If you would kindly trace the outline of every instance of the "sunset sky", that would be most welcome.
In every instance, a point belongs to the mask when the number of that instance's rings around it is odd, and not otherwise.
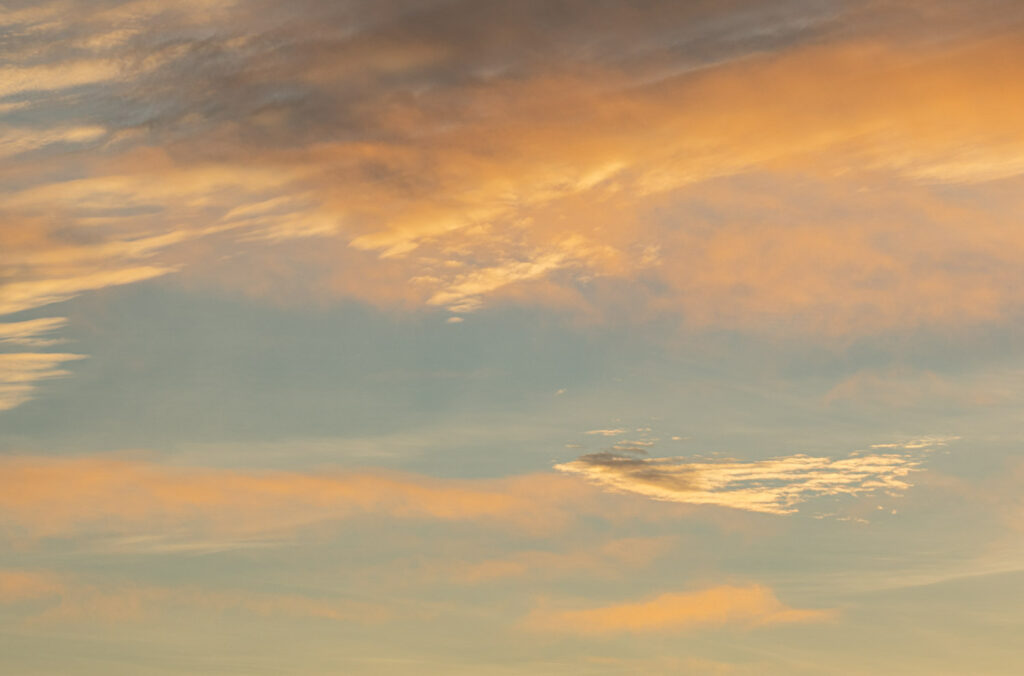
[[[1024,674],[1024,2],[1013,0],[12,0],[0,3],[0,673],[7,675],[230,675],[475,676]]]

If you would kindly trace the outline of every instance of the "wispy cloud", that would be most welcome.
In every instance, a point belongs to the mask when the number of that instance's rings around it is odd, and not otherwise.
[[[525,621],[525,625],[532,629],[562,633],[595,634],[610,634],[678,631],[706,626],[717,627],[728,625],[747,627],[777,624],[827,621],[835,617],[834,611],[822,610],[794,609],[782,603],[769,588],[758,585],[745,586],[721,586],[693,592],[667,593],[642,601],[578,609],[558,610],[548,607],[537,608]]]
[[[250,543],[287,536],[309,524],[372,516],[401,519],[496,523],[539,534],[560,528],[570,522],[577,511],[594,511],[592,490],[578,482],[555,475],[527,475],[495,480],[446,480],[401,473],[321,470],[316,472],[256,471],[178,466],[112,456],[67,457],[7,456],[0,458],[0,521],[12,535],[33,537],[173,534],[171,541],[177,547],[213,541]]]
[[[559,471],[580,475],[595,484],[613,491],[635,493],[661,501],[720,506],[772,514],[790,514],[798,511],[798,506],[812,498],[824,496],[856,496],[880,492],[899,493],[911,487],[908,477],[924,460],[924,452],[947,443],[945,438],[931,438],[918,441],[872,447],[898,449],[903,452],[859,452],[840,459],[799,454],[764,460],[749,461],[646,457],[642,449],[633,449],[629,452],[601,452],[584,455],[574,461],[554,466]]]
[[[47,338],[45,335],[64,326],[67,322],[66,318],[56,317],[50,317],[16,322],[6,322],[0,323],[0,343],[36,347],[48,347],[59,343],[61,339]]]
[[[13,408],[31,399],[41,381],[67,376],[71,372],[59,366],[64,363],[84,358],[84,355],[64,353],[9,353],[0,355],[0,411]]]

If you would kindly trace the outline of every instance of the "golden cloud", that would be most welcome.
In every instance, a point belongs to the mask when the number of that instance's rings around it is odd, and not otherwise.
[[[636,42],[634,58],[612,61],[546,51],[534,62],[515,62],[528,13],[507,8],[510,51],[501,57],[455,35],[433,34],[392,15],[340,40],[307,44],[301,15],[280,29],[294,40],[286,55],[251,39],[264,28],[247,3],[211,2],[208,13],[116,5],[90,24],[77,55],[54,53],[49,64],[22,54],[10,68],[11,96],[27,87],[87,87],[156,113],[149,126],[98,125],[68,116],[49,127],[14,123],[2,127],[14,155],[0,163],[0,175],[19,177],[3,194],[6,207],[48,232],[42,251],[18,240],[6,245],[17,264],[6,273],[0,313],[26,309],[113,284],[140,281],[181,269],[195,279],[239,286],[256,295],[282,294],[276,275],[290,278],[298,293],[350,296],[376,303],[469,312],[491,301],[552,302],[603,317],[614,315],[616,285],[632,288],[638,313],[680,315],[689,326],[723,326],[757,331],[794,330],[837,336],[929,326],[999,321],[1021,308],[1023,241],[1009,215],[1024,207],[1015,186],[1024,170],[1024,134],[1014,112],[1024,106],[1024,44],[1014,32],[983,31],[984,17],[908,5],[922,20],[916,31],[882,31],[864,16],[887,7],[849,7],[850,30],[821,40],[781,39],[772,49],[742,49],[681,60],[641,36],[711,18],[700,8],[619,13],[604,8]],[[156,14],[187,36],[203,19],[225,28],[223,37],[202,41],[229,75],[210,68],[187,41],[150,59],[138,45],[162,45]],[[225,264],[241,241],[264,274]],[[26,174],[24,157],[57,144],[69,147]],[[66,258],[63,267],[40,263],[49,247]],[[47,32],[45,21],[27,15],[13,22]],[[281,242],[307,237],[320,241],[282,251]],[[127,64],[113,85],[106,63]],[[93,242],[66,242],[71,227]],[[949,39],[928,40],[928,31],[938,25]],[[957,183],[963,199],[941,188]],[[144,252],[130,248],[141,241],[154,243]],[[75,151],[79,142],[103,152]],[[316,6],[329,23],[332,9]],[[592,21],[579,30],[601,32]]]

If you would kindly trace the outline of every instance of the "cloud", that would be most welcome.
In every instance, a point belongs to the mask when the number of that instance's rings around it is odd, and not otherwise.
[[[133,283],[161,276],[173,271],[172,268],[152,266],[138,266],[83,274],[67,277],[55,277],[10,283],[3,287],[0,297],[0,314],[7,314],[64,301],[86,291]]]
[[[393,4],[347,6],[309,0],[287,8],[259,0],[233,2],[63,3],[4,13],[15,30],[2,130],[9,158],[0,158],[4,202],[21,228],[44,231],[38,242],[3,241],[15,262],[52,248],[70,256],[65,269],[34,263],[5,270],[2,314],[71,298],[78,293],[182,271],[190,284],[223,284],[260,296],[327,294],[387,305],[469,312],[496,302],[555,303],[589,315],[624,321],[670,313],[688,326],[810,332],[830,337],[1004,320],[1018,310],[1024,240],[1006,214],[1019,212],[1024,136],[1013,113],[1024,100],[1013,3],[936,10],[917,3],[674,3],[640,7],[566,2],[557,17],[541,2]],[[130,254],[128,244],[146,241],[162,244]]]
[[[18,322],[10,322],[0,323],[0,343],[37,347],[46,347],[59,343],[59,339],[44,338],[43,335],[62,327],[66,324],[67,319],[58,317],[50,317]]]
[[[783,604],[770,589],[759,585],[743,586],[720,586],[694,592],[666,593],[644,601],[572,610],[536,609],[525,621],[524,625],[534,630],[589,635],[681,631],[707,626],[716,627],[731,625],[750,627],[778,624],[828,621],[836,615],[833,611],[794,609]]]
[[[59,143],[84,143],[95,140],[105,134],[105,128],[96,126],[81,126],[68,128],[49,128],[41,130],[23,129],[6,129],[0,128],[0,157],[11,155]]]
[[[6,97],[28,92],[51,91],[110,80],[119,74],[119,66],[116,62],[100,60],[62,62],[59,66],[49,65],[26,67],[8,67],[0,68],[0,97]]]
[[[497,523],[529,532],[545,532],[563,527],[577,514],[596,511],[592,491],[574,481],[551,475],[529,475],[498,480],[444,480],[409,474],[328,470],[312,473],[183,467],[112,456],[65,457],[5,456],[0,459],[0,525],[11,537],[39,537],[161,534],[175,538],[178,546],[194,541],[205,543],[213,538],[245,543],[286,535],[311,524],[369,516],[461,522]]]
[[[67,376],[70,372],[59,367],[63,363],[84,358],[84,355],[64,353],[0,353],[0,411],[13,408],[31,399],[40,381]]]
[[[745,461],[728,460],[714,461],[680,458],[648,458],[638,449],[626,453],[602,452],[584,455],[572,462],[555,465],[556,470],[582,476],[592,483],[615,492],[634,493],[661,501],[720,506],[756,512],[781,515],[795,513],[799,505],[815,497],[828,496],[858,496],[879,492],[898,493],[912,487],[907,477],[921,466],[924,457],[921,453],[946,443],[944,438],[933,438],[914,443],[907,442],[897,446],[903,453],[855,453],[841,460],[800,454],[765,460]]]

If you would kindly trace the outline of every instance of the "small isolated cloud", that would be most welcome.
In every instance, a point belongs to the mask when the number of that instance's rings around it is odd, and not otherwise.
[[[615,428],[613,429],[600,429],[590,430],[585,433],[588,435],[599,435],[608,437],[621,435],[626,433],[627,430],[619,428]]]
[[[886,453],[857,453],[838,459],[800,454],[756,461],[690,459],[686,458],[646,458],[641,448],[618,449],[584,455],[572,462],[556,465],[557,470],[582,476],[593,483],[616,492],[636,493],[658,500],[681,503],[722,506],[762,513],[787,514],[796,512],[798,505],[818,496],[861,495],[880,491],[897,492],[909,489],[908,475],[920,466],[925,452],[946,442],[942,439],[924,439],[876,447],[894,450]]]
[[[689,629],[704,626],[736,625],[750,627],[786,623],[820,622],[834,617],[834,611],[826,610],[794,609],[782,603],[769,588],[759,585],[745,586],[719,586],[695,592],[667,593],[643,601],[571,610],[536,609],[526,620],[526,626],[537,630],[581,634],[599,634],[657,632]]]

